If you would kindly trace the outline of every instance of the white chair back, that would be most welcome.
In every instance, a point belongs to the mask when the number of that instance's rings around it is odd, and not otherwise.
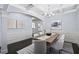
[[[40,40],[34,40],[34,53],[37,54],[45,54],[46,52],[46,41]]]
[[[59,50],[63,48],[65,35],[63,33],[58,40],[58,41],[55,42],[52,46],[54,49]]]
[[[35,32],[34,37],[38,37],[39,35],[40,34],[36,33]]]

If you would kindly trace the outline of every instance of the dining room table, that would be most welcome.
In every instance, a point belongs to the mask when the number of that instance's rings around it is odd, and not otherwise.
[[[49,46],[58,40],[57,38],[59,37],[59,33],[55,33],[55,32],[50,35],[51,36],[46,35],[46,34],[38,37],[35,39],[41,40],[45,40],[48,46]]]

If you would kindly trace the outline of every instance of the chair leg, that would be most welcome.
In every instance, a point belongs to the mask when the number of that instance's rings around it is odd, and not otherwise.
[[[61,48],[59,51],[59,54],[63,54],[61,53],[62,49]]]
[[[72,54],[70,52],[62,49],[60,51],[59,49],[59,54],[63,54],[61,53],[62,51]]]

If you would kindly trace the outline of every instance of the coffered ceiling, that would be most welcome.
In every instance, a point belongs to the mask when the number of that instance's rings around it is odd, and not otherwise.
[[[71,8],[71,7],[75,5],[73,4],[37,4],[35,5],[34,3],[34,6],[38,7],[39,9],[45,12],[49,12],[57,10],[60,10],[66,8]]]
[[[76,6],[76,4],[34,4],[34,6],[38,8],[44,12],[46,15],[46,13],[50,14],[54,14],[53,15],[57,13],[65,12],[71,10],[76,9],[77,4]]]
[[[75,8],[79,5],[77,4],[17,4],[20,6],[26,9],[26,10],[30,10],[34,11],[40,10],[36,13],[39,13],[39,11],[42,15],[48,15],[49,16],[61,13],[62,12],[73,11],[71,10],[77,9]],[[7,6],[6,4],[4,5],[0,5],[0,9],[4,9],[3,10],[7,9],[8,4]],[[35,6],[37,9],[34,9]],[[34,10],[32,10],[32,9],[33,9]],[[40,12],[40,11],[41,11],[42,12]]]
[[[75,8],[79,5],[75,4],[22,4],[24,5],[20,5],[26,8],[28,10],[33,9],[31,8],[35,7],[40,10],[38,13],[41,11],[42,16],[43,15],[52,16],[56,14],[60,14],[62,12],[73,11],[71,10],[77,9]]]

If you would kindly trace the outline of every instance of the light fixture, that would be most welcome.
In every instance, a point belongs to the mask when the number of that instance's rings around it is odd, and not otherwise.
[[[51,5],[48,5],[48,11],[43,14],[45,16],[50,17],[55,15],[55,13],[51,11],[50,7],[51,9]]]
[[[51,12],[52,13],[44,13],[44,16],[49,16],[47,17],[55,16],[55,13]]]

